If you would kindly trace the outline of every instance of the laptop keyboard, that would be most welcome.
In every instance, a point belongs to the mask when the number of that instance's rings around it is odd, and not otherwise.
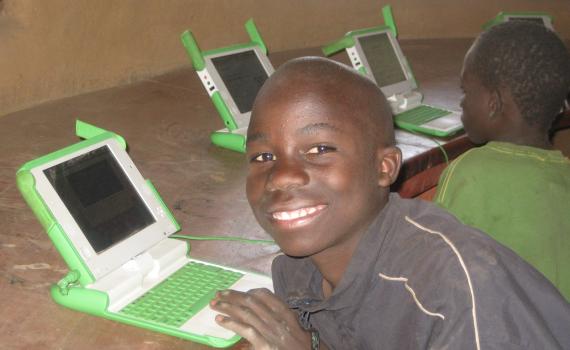
[[[450,113],[449,111],[442,109],[426,105],[420,105],[420,106],[396,115],[396,122],[404,122],[410,124],[416,125],[420,125],[428,122],[435,119],[446,115]]]
[[[214,296],[216,291],[226,289],[236,282],[244,274],[214,266],[194,262],[190,262],[164,281],[122,309],[120,313],[137,318],[176,327],[180,327],[189,319],[207,305]]]

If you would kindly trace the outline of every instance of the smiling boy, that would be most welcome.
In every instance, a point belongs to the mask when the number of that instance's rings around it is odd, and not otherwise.
[[[288,62],[273,74],[260,91],[254,105],[247,140],[247,157],[250,163],[246,189],[248,200],[259,223],[275,240],[285,254],[275,258],[272,266],[275,295],[264,289],[247,292],[220,291],[209,305],[221,313],[216,319],[219,324],[242,335],[257,349],[410,349],[447,348],[451,349],[570,348],[567,326],[570,322],[570,307],[551,284],[514,254],[480,232],[461,224],[450,215],[430,203],[402,199],[388,190],[399,172],[401,153],[395,145],[392,118],[385,98],[375,84],[346,66],[321,58],[303,58]]]

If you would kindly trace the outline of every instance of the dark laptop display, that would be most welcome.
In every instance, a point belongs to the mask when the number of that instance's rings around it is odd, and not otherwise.
[[[259,90],[268,76],[260,61],[253,50],[249,50],[244,52],[212,58],[213,63],[238,108],[241,113],[245,113],[251,111],[254,100]]]
[[[379,87],[387,86],[407,80],[399,60],[386,32],[365,36],[358,38],[374,77]]]
[[[84,233],[95,252],[99,253],[155,222],[154,218],[111,153],[107,146],[104,146],[44,170],[46,176]]]

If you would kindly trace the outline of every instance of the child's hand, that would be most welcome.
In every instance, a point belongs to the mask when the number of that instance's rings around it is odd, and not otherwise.
[[[255,350],[276,349],[311,349],[311,333],[302,329],[297,319],[297,314],[290,310],[286,305],[267,289],[254,289],[246,293],[230,290],[220,291],[210,303],[211,308],[224,314],[216,316],[216,322],[223,327],[233,331],[249,341]]]

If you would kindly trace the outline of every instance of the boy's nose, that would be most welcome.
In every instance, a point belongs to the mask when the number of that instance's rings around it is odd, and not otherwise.
[[[285,161],[281,160],[276,162],[276,163],[273,167],[266,186],[268,191],[281,190],[289,190],[293,188],[306,185],[309,181],[309,176],[300,161],[294,160]]]

